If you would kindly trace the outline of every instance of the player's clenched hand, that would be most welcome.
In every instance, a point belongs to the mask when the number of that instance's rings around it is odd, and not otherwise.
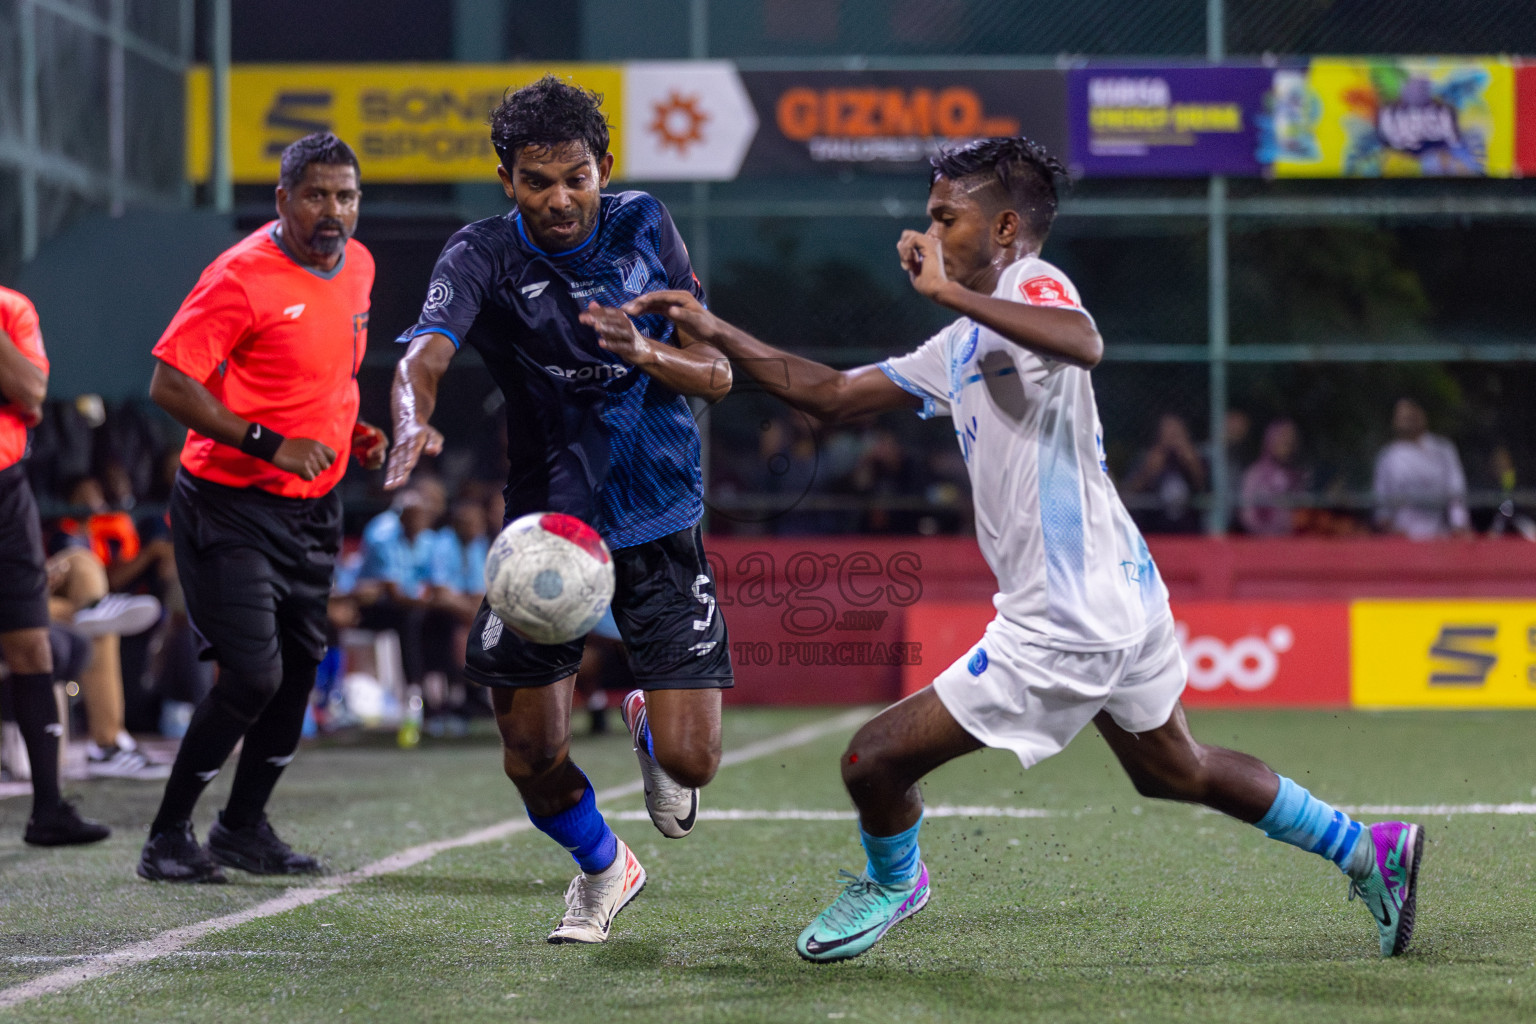
[[[365,470],[376,470],[383,466],[389,446],[388,438],[380,428],[359,420],[354,426],[351,439],[351,454]]]
[[[658,313],[666,316],[695,339],[711,344],[720,329],[720,321],[702,305],[696,296],[689,292],[680,290],[662,290],[641,295],[621,307],[624,312],[632,316]]]
[[[902,268],[907,272],[914,288],[925,297],[933,299],[948,280],[943,264],[942,242],[932,236],[906,229],[896,245]]]
[[[633,322],[623,310],[601,306],[592,301],[578,319],[596,331],[601,347],[616,354],[631,364],[642,365],[652,359],[652,341],[639,333]]]
[[[389,451],[384,490],[393,490],[405,484],[409,479],[411,473],[423,453],[434,455],[441,454],[444,442],[443,435],[436,428],[409,418],[397,420],[395,443]]]
[[[272,459],[274,465],[307,481],[314,480],[334,463],[337,453],[325,444],[312,439],[293,437],[285,438]]]

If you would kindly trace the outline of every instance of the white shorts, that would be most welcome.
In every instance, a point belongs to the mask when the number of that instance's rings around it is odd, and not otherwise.
[[[1027,642],[1019,629],[999,616],[989,623],[980,642],[936,678],[932,686],[947,710],[966,731],[986,746],[1014,751],[1025,769],[1059,752],[1103,708],[1121,728],[1134,733],[1158,728],[1167,722],[1186,684],[1186,666],[1171,616],[1154,625],[1140,643],[1126,649],[1087,653],[1056,650]]]

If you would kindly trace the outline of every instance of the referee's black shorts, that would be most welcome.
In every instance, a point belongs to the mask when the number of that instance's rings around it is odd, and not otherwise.
[[[715,597],[713,575],[704,553],[700,528],[696,525],[660,538],[612,551],[616,587],[611,608],[639,687],[645,690],[727,688],[734,686],[727,630]],[[468,636],[465,677],[491,687],[535,687],[547,685],[577,673],[586,639],[555,645],[538,645],[505,628],[483,600]]]
[[[327,604],[342,537],[342,506],[336,491],[317,498],[286,498],[255,488],[234,488],[201,479],[180,468],[170,500],[172,536],[178,570],[191,622],[208,648],[204,653],[233,674],[267,674],[280,670],[284,654],[320,660],[326,651]]]
[[[36,628],[46,628],[49,624],[45,560],[38,509],[23,464],[19,462],[0,471],[0,633]]]

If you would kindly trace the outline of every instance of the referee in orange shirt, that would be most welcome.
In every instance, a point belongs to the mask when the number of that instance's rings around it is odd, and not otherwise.
[[[50,371],[34,306],[23,294],[0,286],[0,651],[11,673],[4,683],[31,763],[34,806],[23,837],[28,844],[50,846],[88,843],[106,838],[111,832],[105,825],[83,819],[61,798],[58,778],[60,725],[54,696],[44,555],[38,511],[23,463],[29,449],[29,429],[39,423]]]
[[[360,207],[359,170],[353,150],[329,132],[303,137],[284,150],[276,195],[277,217],[210,263],[153,350],[159,362],[149,389],[152,399],[189,430],[170,504],[174,553],[191,620],[220,669],[218,681],[194,712],[138,865],[139,876],[156,881],[223,882],[222,864],[261,874],[316,873],[321,864],[282,842],[266,820],[265,805],[296,750],[309,697],[325,647],[326,605],[342,537],[342,508],[334,489],[345,472],[347,449],[369,470],[382,466],[387,443],[381,431],[358,421],[357,373],[363,359],[374,262],[353,235]],[[243,736],[244,744],[226,806],[210,829],[208,847],[199,846],[191,821],[194,804]]]

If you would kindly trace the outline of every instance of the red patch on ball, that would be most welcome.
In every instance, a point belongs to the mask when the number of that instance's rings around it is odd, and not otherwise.
[[[556,513],[547,513],[540,518],[539,524],[542,529],[570,541],[604,563],[610,562],[610,556],[599,534],[587,524],[581,520],[572,516]]]

